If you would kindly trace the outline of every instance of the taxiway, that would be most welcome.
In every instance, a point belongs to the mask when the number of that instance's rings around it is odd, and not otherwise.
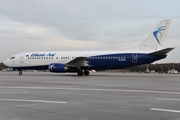
[[[123,73],[108,73],[102,72],[93,73],[89,76],[78,76],[75,74],[55,74],[47,72],[24,72],[22,76],[19,76],[17,72],[0,72],[0,120],[154,120],[180,120],[180,74],[173,75],[171,74],[157,74]]]

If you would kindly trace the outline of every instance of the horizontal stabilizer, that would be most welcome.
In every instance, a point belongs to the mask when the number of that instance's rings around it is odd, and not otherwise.
[[[165,49],[164,49],[150,53],[150,55],[154,55],[152,56],[159,55],[165,55],[169,52],[175,48],[167,48]]]

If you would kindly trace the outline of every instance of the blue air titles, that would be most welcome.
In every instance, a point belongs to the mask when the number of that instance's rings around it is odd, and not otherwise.
[[[32,52],[31,57],[45,57],[45,56],[49,57],[53,57],[57,54],[52,53],[44,54],[40,53],[42,54],[38,53],[33,53]]]

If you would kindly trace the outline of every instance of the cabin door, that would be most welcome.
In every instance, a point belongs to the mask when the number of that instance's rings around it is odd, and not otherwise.
[[[21,62],[19,63],[24,63],[24,54],[21,54],[20,57],[19,61]]]

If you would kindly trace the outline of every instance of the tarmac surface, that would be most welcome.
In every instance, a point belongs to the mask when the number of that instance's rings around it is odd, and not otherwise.
[[[24,72],[22,76],[18,76],[18,72],[0,72],[0,120],[180,120],[180,74],[161,74],[153,73],[155,74],[125,73],[107,73],[103,72],[97,73],[91,73],[90,76],[78,76],[75,74],[57,74],[46,72]]]

